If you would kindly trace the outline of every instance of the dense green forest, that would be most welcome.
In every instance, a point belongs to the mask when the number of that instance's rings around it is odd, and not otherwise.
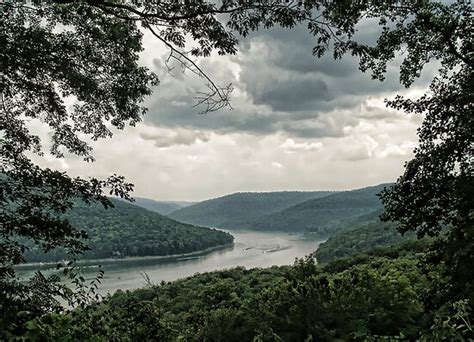
[[[389,184],[374,186],[350,191],[336,192],[281,192],[259,193],[238,193],[206,201],[181,209],[170,214],[169,217],[183,222],[213,227],[239,229],[290,231],[306,231],[326,234],[333,230],[341,221],[367,214],[382,207],[380,201],[376,195]]]
[[[159,201],[147,198],[135,197],[134,196],[134,200],[133,204],[140,207],[156,212],[163,215],[167,215],[177,210],[194,204],[194,202],[176,201]]]
[[[340,229],[329,237],[327,241],[320,245],[315,253],[318,262],[327,262],[335,259],[354,255],[373,248],[379,248],[391,245],[404,241],[414,241],[417,237],[412,233],[408,233],[402,236],[395,228],[394,223],[385,223],[377,220],[358,223],[350,223],[349,226],[340,227]]]
[[[29,323],[27,335],[34,338],[46,337],[52,340],[109,340],[132,341],[144,340],[177,341],[381,341],[407,340],[434,341],[442,340],[462,341],[472,327],[467,320],[466,301],[458,301],[450,305],[437,307],[437,302],[443,294],[436,292],[446,281],[437,270],[425,270],[419,265],[424,255],[402,248],[393,247],[385,253],[381,251],[376,255],[366,255],[338,260],[323,267],[317,265],[310,259],[297,261],[294,266],[247,270],[241,267],[233,269],[197,275],[181,280],[132,291],[119,291],[103,301],[65,315],[50,315]],[[430,279],[437,279],[437,283],[431,283]]]
[[[221,245],[232,243],[233,238],[230,234],[220,231],[181,223],[159,214],[119,200],[111,199],[115,207],[106,210],[99,204],[88,205],[81,202],[76,202],[75,207],[64,216],[75,226],[86,231],[90,237],[87,242],[90,249],[79,257],[84,259],[135,256],[160,256],[193,252]],[[69,258],[62,249],[55,249],[47,254],[36,248],[31,248],[25,254],[27,261],[55,261]]]
[[[443,340],[464,341],[472,333],[468,302],[462,299],[443,304],[446,296],[455,297],[449,291],[449,279],[440,268],[427,267],[424,262],[429,256],[435,239],[416,239],[412,232],[401,237],[392,223],[379,222],[381,209],[341,221],[333,226],[333,235],[310,257],[296,261],[294,265],[248,270],[243,267],[201,274],[171,282],[163,282],[132,291],[119,291],[106,297],[102,302],[79,308],[68,314],[52,314],[29,322],[26,337],[55,340],[188,341],[388,341],[402,340],[435,341]]]
[[[340,192],[320,198],[309,200],[254,221],[253,228],[257,230],[303,231],[316,232],[325,234],[331,232],[336,225],[345,220],[369,213],[382,207],[377,195],[387,184],[375,186],[349,191]]]
[[[168,216],[178,221],[187,223],[212,227],[239,229],[253,229],[255,220],[305,201],[326,196],[332,193],[327,191],[306,192],[292,191],[286,191],[284,192],[250,193],[237,193],[213,199],[207,200],[174,212]]]

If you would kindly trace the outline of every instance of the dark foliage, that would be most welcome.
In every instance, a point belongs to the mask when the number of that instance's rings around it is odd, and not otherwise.
[[[351,256],[371,249],[378,248],[383,249],[389,246],[407,240],[415,241],[416,237],[412,234],[406,234],[402,236],[395,228],[394,223],[383,223],[377,220],[375,221],[356,224],[354,226],[341,228],[337,233],[331,235],[327,241],[319,246],[315,254],[316,257],[319,262],[327,262],[339,258]]]
[[[126,341],[138,340],[149,341],[161,340],[212,341],[292,341],[315,340],[321,341],[348,340],[364,341],[387,340],[412,340],[433,341],[442,337],[454,341],[462,341],[472,328],[467,321],[466,303],[461,301],[435,312],[426,309],[423,300],[429,276],[420,271],[417,258],[409,254],[405,257],[368,257],[356,259],[329,271],[331,265],[326,269],[319,268],[310,260],[298,260],[294,266],[249,270],[241,268],[203,274],[177,281],[134,291],[118,292],[103,302],[74,312],[66,316],[54,315],[30,322],[27,336],[66,340],[108,339]],[[51,325],[54,329],[46,330]]]
[[[110,199],[114,208],[105,209],[98,204],[85,205],[79,202],[64,216],[73,226],[85,231],[88,236],[87,244],[89,249],[77,258],[79,259],[114,258],[132,256],[160,256],[187,253],[203,250],[209,248],[232,243],[233,237],[229,234],[221,231],[184,224],[173,220],[154,212],[114,199]],[[32,247],[25,254],[26,261],[60,261],[69,257],[64,249],[57,249],[45,254],[41,249]]]

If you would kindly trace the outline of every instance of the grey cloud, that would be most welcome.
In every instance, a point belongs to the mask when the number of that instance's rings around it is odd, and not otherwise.
[[[304,74],[311,73],[319,73],[334,77],[343,77],[358,72],[358,63],[356,59],[348,56],[343,57],[342,60],[336,61],[331,57],[331,52],[319,59],[312,55],[312,50],[316,43],[316,38],[310,34],[306,28],[299,26],[290,30],[279,28],[263,31],[257,31],[249,41],[256,40],[264,41],[272,46],[272,54],[269,61],[277,67],[286,70]],[[244,44],[240,52],[249,53],[250,44]]]
[[[156,98],[154,102],[149,105],[149,111],[144,120],[147,124],[165,126],[165,127],[210,130],[220,133],[235,132],[239,131],[260,134],[270,133],[275,131],[279,121],[278,115],[272,116],[261,115],[255,110],[244,111],[237,109],[231,110],[221,109],[220,111],[211,113],[205,115],[197,114],[196,109],[192,107],[192,103],[187,107],[183,105],[178,105]]]
[[[197,143],[198,141],[205,142],[209,141],[209,134],[204,132],[187,130],[180,129],[171,131],[169,130],[160,130],[153,132],[141,132],[140,137],[145,140],[153,141],[156,147],[163,148],[172,146],[177,145],[191,145]]]
[[[294,31],[275,30],[258,32],[243,42],[240,54],[233,57],[212,57],[199,63],[218,84],[234,83],[236,90],[232,99],[233,110],[224,110],[200,116],[193,106],[195,92],[203,87],[203,82],[175,69],[173,78],[168,74],[163,63],[163,52],[155,48],[150,41],[146,47],[148,63],[153,60],[161,82],[151,97],[146,100],[149,111],[142,124],[115,133],[113,145],[105,141],[93,142],[97,161],[92,168],[80,158],[68,158],[64,164],[46,159],[47,164],[82,176],[89,175],[102,178],[116,171],[137,185],[135,195],[166,200],[199,200],[238,191],[333,189],[347,189],[394,180],[403,171],[403,162],[410,156],[422,116],[406,116],[388,111],[380,107],[378,101],[381,95],[399,88],[397,65],[390,66],[387,82],[382,83],[370,80],[370,75],[362,74],[357,67],[357,60],[350,57],[334,62],[330,55],[318,60],[310,54],[315,40],[302,29]],[[372,38],[372,26],[362,33],[364,39]],[[262,51],[252,50],[258,42],[262,42]],[[123,163],[124,155],[130,156],[130,162]],[[376,97],[373,102],[366,100],[371,94]],[[430,66],[426,69],[428,74],[435,68]],[[266,47],[270,53],[264,54]],[[236,73],[240,78],[234,79]]]
[[[202,90],[203,85],[202,80],[195,80],[176,71],[179,77],[172,77],[164,73],[160,74],[161,82],[154,94],[146,103],[150,110],[144,121],[148,124],[161,127],[182,128],[220,133],[245,132],[261,135],[277,132],[284,132],[296,137],[313,138],[344,136],[344,126],[355,126],[360,119],[369,120],[400,120],[391,113],[380,109],[372,111],[368,106],[364,112],[359,109],[368,96],[378,96],[395,91],[401,88],[398,81],[398,69],[396,65],[389,67],[386,82],[370,80],[370,75],[361,73],[358,69],[358,60],[351,56],[346,56],[335,62],[330,54],[318,60],[311,52],[315,39],[303,27],[291,30],[277,29],[259,31],[242,40],[239,53],[235,56],[229,57],[230,64],[226,65],[220,57],[201,61],[201,66],[221,85],[232,81],[237,90],[232,99],[233,110],[224,109],[207,115],[198,115],[198,109],[193,108],[195,91]],[[378,26],[368,22],[363,24],[358,34],[362,40],[369,41],[377,35]],[[156,69],[164,69],[163,57],[154,61]],[[233,79],[233,73],[239,73],[239,80]],[[425,74],[432,75],[431,65]],[[348,112],[343,115],[336,112]],[[421,83],[426,82],[426,76]]]
[[[273,110],[280,111],[309,110],[312,108],[317,107],[317,103],[321,101],[327,101],[330,97],[326,83],[322,80],[313,78],[314,79],[293,79],[285,82],[283,81],[278,82],[270,87],[266,87],[262,92],[254,97],[254,102],[257,104],[269,104]]]
[[[311,55],[311,50],[314,45],[314,37],[309,36],[303,28],[293,30],[275,29],[271,31],[259,31],[244,47],[236,58],[242,69],[240,78],[246,89],[257,104],[268,104],[273,110],[296,111],[312,109],[316,113],[341,107],[338,102],[328,103],[328,100],[336,99],[347,95],[366,96],[399,89],[397,68],[389,68],[386,81],[382,83],[370,79],[370,75],[361,73],[358,69],[358,61],[355,57],[347,56],[335,61],[329,53],[319,59]],[[252,42],[264,44],[266,51],[262,52],[262,58],[253,57],[258,52]]]

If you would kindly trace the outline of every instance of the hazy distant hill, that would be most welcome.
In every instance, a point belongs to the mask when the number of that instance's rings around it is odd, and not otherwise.
[[[111,199],[115,207],[106,210],[98,204],[86,205],[82,202],[77,204],[66,216],[73,225],[88,232],[90,238],[87,242],[91,249],[84,254],[83,258],[102,258],[132,256],[155,256],[186,253],[202,250],[220,245],[231,243],[234,239],[231,235],[221,231],[180,223],[157,213],[117,199]],[[56,250],[47,255],[36,249],[32,249],[25,254],[28,261],[54,261],[62,259],[66,256],[62,250]]]
[[[278,212],[259,219],[253,223],[254,229],[259,230],[305,231],[323,232],[327,232],[330,227],[336,224],[340,221],[366,214],[383,207],[376,194],[389,184],[384,184],[375,186],[349,191],[340,192],[320,198],[309,200]]]
[[[140,207],[153,211],[163,215],[166,215],[179,209],[195,204],[195,202],[189,202],[167,201],[157,201],[152,199],[137,197],[135,197],[135,202],[132,203]]]
[[[323,197],[335,193],[324,191],[308,192],[288,191],[283,192],[243,193],[237,193],[201,202],[185,208],[180,209],[172,213],[168,216],[178,221],[206,226],[224,228],[240,228],[253,229],[252,225],[254,220],[311,199]]]

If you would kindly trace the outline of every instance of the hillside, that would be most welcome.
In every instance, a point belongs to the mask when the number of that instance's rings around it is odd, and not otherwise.
[[[160,214],[165,215],[169,214],[177,210],[194,204],[194,202],[186,202],[164,201],[159,201],[147,198],[135,197],[134,205],[156,212]]]
[[[341,221],[369,213],[382,207],[380,201],[376,195],[388,184],[374,186],[350,191],[339,192],[323,197],[309,200],[278,212],[256,220],[253,225],[254,229],[259,230],[303,231],[326,233]]]
[[[359,228],[368,224],[377,222],[383,224],[380,221],[380,216],[384,211],[383,207],[358,216],[345,218],[334,222],[328,225],[330,236]]]
[[[356,254],[361,253],[377,248],[385,248],[392,245],[398,244],[405,241],[415,241],[416,237],[414,233],[409,233],[402,236],[396,229],[395,224],[388,222],[382,222],[378,220],[371,220],[364,223],[360,223],[352,227],[343,228],[335,234],[330,236],[326,242],[320,245],[315,253],[318,262],[329,262],[338,258],[348,257]]]
[[[237,229],[241,228],[252,229],[252,224],[254,220],[311,199],[323,197],[332,194],[333,192],[322,191],[310,192],[287,191],[283,192],[251,193],[237,193],[213,199],[207,200],[185,208],[178,210],[167,216],[179,221],[183,222],[211,227],[228,228],[232,228]]]
[[[89,205],[78,203],[66,216],[74,226],[87,232],[90,239],[86,242],[90,248],[82,257],[86,259],[134,256],[160,256],[193,252],[221,245],[232,243],[233,238],[230,234],[215,230],[181,223],[159,214],[119,200],[111,199],[115,207],[107,210],[97,204]],[[61,260],[66,257],[63,250],[55,250],[46,255],[38,249],[32,249],[25,254],[28,261],[52,261]]]

